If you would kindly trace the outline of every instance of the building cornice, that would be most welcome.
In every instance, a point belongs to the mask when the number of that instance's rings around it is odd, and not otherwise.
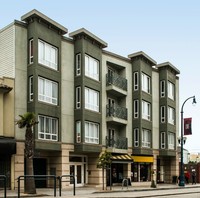
[[[95,35],[84,28],[80,28],[82,29],[79,29],[73,32],[69,33],[69,36],[75,38],[80,35],[84,35],[87,36],[92,40],[93,40],[98,43],[101,47],[102,48],[104,48],[108,46],[108,44],[98,37],[96,36]]]
[[[25,23],[29,23],[34,20],[33,19],[33,18],[37,18],[50,26],[51,26],[59,30],[59,32],[63,35],[67,33],[68,31],[69,30],[55,21],[51,19],[45,15],[35,9],[33,9],[33,10],[27,13],[21,17],[21,20],[27,22]]]
[[[137,57],[141,57],[145,58],[149,63],[150,61],[151,66],[153,66],[157,64],[157,62],[153,59],[147,55],[147,54],[142,51],[138,51],[140,52],[133,53],[129,55],[128,54],[128,58],[133,59]]]
[[[173,65],[169,62],[163,62],[165,63],[161,63],[157,65],[158,70],[160,68],[165,68],[163,67],[170,68],[175,71],[176,74],[180,74],[180,71]]]

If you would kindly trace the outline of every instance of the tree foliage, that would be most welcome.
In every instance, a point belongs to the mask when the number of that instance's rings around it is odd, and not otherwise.
[[[101,155],[98,160],[97,164],[97,168],[101,168],[106,169],[108,167],[110,167],[112,154],[106,150],[101,154]]]

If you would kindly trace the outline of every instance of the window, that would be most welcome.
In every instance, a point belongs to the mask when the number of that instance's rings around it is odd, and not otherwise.
[[[80,109],[81,107],[81,87],[76,87],[76,109]]]
[[[169,132],[168,135],[168,149],[170,149],[174,150],[175,148],[175,134],[171,132]]]
[[[55,82],[39,77],[38,82],[39,80],[38,85],[38,100],[41,101],[56,105],[57,105],[58,95],[58,84]]]
[[[29,79],[29,101],[33,101],[33,76],[30,76]]]
[[[160,97],[165,97],[165,80],[161,80],[163,81],[160,81]]]
[[[58,70],[58,49],[55,47],[49,44],[44,42],[44,41],[39,40],[39,42],[38,59],[39,63],[51,68],[51,69]]]
[[[38,139],[40,139],[56,141],[58,140],[58,119],[52,117],[44,116],[39,115],[38,118],[39,116],[38,133]]]
[[[142,147],[150,148],[151,144],[151,134],[149,130],[143,129],[142,132]]]
[[[29,64],[32,64],[33,62],[33,39],[30,39],[29,42]]]
[[[139,82],[138,77],[138,72],[134,72],[134,91],[138,90],[139,83],[137,82]]]
[[[161,123],[165,123],[165,106],[161,106]]]
[[[138,118],[139,114],[139,101],[138,100],[134,100],[134,118]]]
[[[161,132],[161,149],[165,149],[165,132]]]
[[[175,97],[175,88],[174,84],[168,81],[168,98],[172,99],[173,101]]]
[[[91,110],[98,112],[99,112],[99,92],[96,91],[88,88],[85,88],[85,108]]]
[[[139,130],[140,129],[136,128],[134,130],[134,147],[138,147],[139,145]]]
[[[85,142],[87,143],[91,143],[98,144],[99,142],[99,124],[91,122],[85,121]]]
[[[147,93],[150,93],[150,77],[147,75],[143,73],[142,74],[142,90]]]
[[[175,122],[175,112],[174,108],[168,107],[168,123],[172,124],[173,126]]]
[[[143,100],[142,103],[142,118],[148,120],[150,120],[150,103],[147,102]]]
[[[76,76],[80,76],[81,74],[81,54],[80,53],[76,55]]]
[[[99,62],[95,59],[87,55],[85,55],[85,75],[91,78],[99,81]]]
[[[81,121],[77,121],[76,124],[76,142],[79,143],[81,142]]]

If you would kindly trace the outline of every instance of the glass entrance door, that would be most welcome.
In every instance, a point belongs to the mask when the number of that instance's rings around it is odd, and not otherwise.
[[[75,177],[75,184],[79,186],[82,186],[84,184],[83,179],[84,178],[83,175],[84,177],[83,170],[83,165],[81,164],[73,164],[75,165],[70,165],[70,175],[74,175]],[[70,184],[74,184],[73,183],[70,179]]]

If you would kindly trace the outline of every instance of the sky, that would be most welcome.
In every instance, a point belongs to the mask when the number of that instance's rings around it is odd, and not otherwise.
[[[200,127],[198,122],[200,121],[200,69],[199,65],[200,51],[200,0],[107,0],[102,0],[98,1],[92,0],[78,0],[74,1],[70,0],[17,0],[1,0],[0,13],[0,29],[11,23],[15,20],[21,20],[21,16],[34,9],[36,9],[62,25],[68,29],[69,33],[74,31],[83,27],[109,44],[106,50],[120,55],[126,57],[130,54],[140,51],[144,52],[158,63],[169,62],[180,70],[179,82],[180,109],[185,100],[190,97],[195,95],[197,104],[192,106],[192,99],[187,101],[183,106],[184,118],[192,117],[192,135],[188,136],[184,147],[191,153],[200,153]]]

